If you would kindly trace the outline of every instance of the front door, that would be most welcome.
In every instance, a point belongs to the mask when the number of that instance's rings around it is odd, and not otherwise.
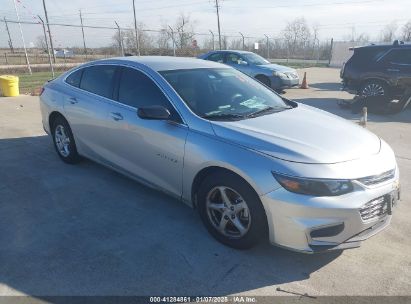
[[[118,89],[116,98],[117,102],[112,102],[108,110],[109,124],[110,150],[112,154],[110,160],[113,165],[126,171],[148,183],[156,185],[177,196],[181,196],[182,186],[182,175],[185,145],[188,127],[180,122],[179,116],[167,98],[154,81],[142,72],[132,68],[123,67],[120,73]],[[161,105],[167,107],[172,114],[172,121],[143,119],[137,116],[137,108],[150,105]]]
[[[240,55],[236,53],[227,53],[225,59],[225,63],[230,66],[252,77],[253,77],[250,64]]]

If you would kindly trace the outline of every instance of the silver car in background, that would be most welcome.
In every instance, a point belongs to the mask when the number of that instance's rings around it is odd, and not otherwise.
[[[197,59],[166,57],[127,57],[96,61],[79,66],[45,85],[40,100],[43,126],[47,133],[51,135],[58,155],[65,163],[76,163],[82,155],[139,181],[176,197],[198,210],[207,229],[220,242],[235,248],[248,248],[267,238],[272,244],[307,253],[354,247],[390,224],[392,211],[399,197],[399,173],[393,151],[382,139],[357,125],[323,111],[285,99],[252,78],[226,65]]]
[[[284,89],[293,87],[299,85],[299,75],[295,69],[285,66],[271,63],[267,60],[259,55],[252,52],[232,50],[220,50],[218,51],[212,51],[199,56],[198,58],[226,64],[258,80],[267,86],[280,92]]]

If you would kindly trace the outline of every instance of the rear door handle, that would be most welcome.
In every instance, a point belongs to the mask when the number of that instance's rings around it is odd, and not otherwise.
[[[390,69],[390,68],[386,70],[389,72],[398,72],[401,70],[397,69]]]
[[[73,104],[77,104],[78,102],[77,98],[73,97],[70,97],[69,100],[70,103]]]
[[[119,113],[115,112],[111,112],[110,115],[111,116],[113,120],[118,121],[123,120],[123,116]]]

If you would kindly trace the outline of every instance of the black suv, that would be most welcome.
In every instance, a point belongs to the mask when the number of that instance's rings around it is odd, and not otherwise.
[[[407,87],[411,88],[411,44],[406,44],[396,41],[392,44],[388,45],[373,45],[351,48],[354,52],[352,56],[344,65],[340,74],[343,84],[343,90],[347,91],[354,94],[365,96],[385,95],[392,96],[398,96],[402,94]]]

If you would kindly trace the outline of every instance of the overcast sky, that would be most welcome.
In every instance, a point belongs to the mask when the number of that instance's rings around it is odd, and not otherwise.
[[[280,0],[220,0],[221,10],[221,24],[222,32],[229,35],[237,35],[240,31],[246,36],[262,37],[266,34],[273,37],[279,36],[287,22],[298,17],[305,17],[310,26],[318,26],[321,40],[333,38],[337,40],[341,40],[352,35],[353,30],[356,35],[363,33],[369,34],[372,40],[376,40],[385,25],[394,21],[398,24],[398,35],[402,25],[411,18],[411,0],[296,0],[292,1]],[[132,0],[46,0],[50,22],[60,23],[81,24],[78,15],[81,8],[85,25],[114,26],[114,19],[123,27],[133,26]],[[183,0],[179,1],[161,0],[135,0],[137,9],[137,20],[145,24],[145,29],[160,29],[162,24],[174,25],[177,14],[184,13],[190,16],[191,20],[195,22],[194,27],[197,32],[206,33],[210,30],[217,32],[217,27],[214,0]],[[81,45],[81,32],[79,28],[69,29],[53,25],[52,32],[57,45]],[[16,0],[19,12],[22,20],[36,21],[34,16],[38,14],[43,17],[44,13],[41,0]],[[90,47],[109,44],[114,30],[98,30],[86,29],[86,38]],[[14,10],[13,0],[0,0],[0,16],[15,20],[16,16]],[[41,27],[36,25],[24,25],[23,29],[27,44],[34,43],[36,39],[41,33]],[[19,45],[21,41],[17,24],[9,24],[14,44]],[[0,46],[7,46],[7,35],[4,24],[0,22]]]

